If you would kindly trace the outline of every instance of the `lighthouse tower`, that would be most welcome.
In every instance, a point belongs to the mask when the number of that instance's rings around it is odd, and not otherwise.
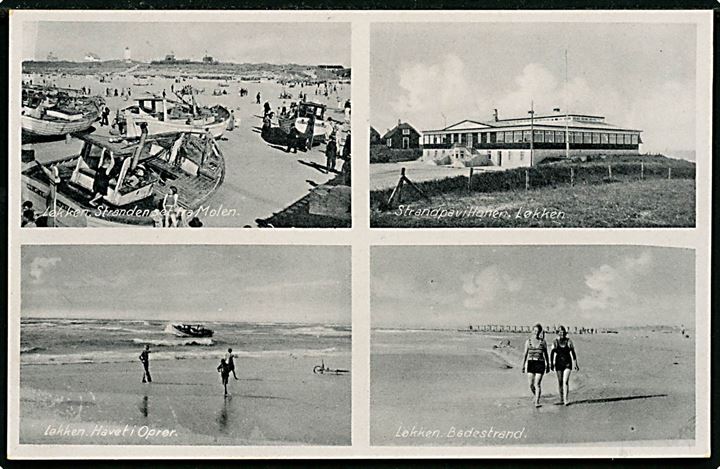
[[[130,62],[131,60],[131,51],[129,47],[126,47],[124,51],[124,59],[126,62]]]

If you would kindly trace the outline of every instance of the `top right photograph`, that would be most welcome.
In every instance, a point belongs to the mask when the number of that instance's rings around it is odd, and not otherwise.
[[[696,151],[707,159],[707,149],[698,149],[697,111],[698,27],[695,23],[569,22],[508,22],[486,23],[429,22],[425,23],[376,23],[371,26],[370,80],[370,223],[377,228],[571,227],[576,228],[696,227],[697,187]]]

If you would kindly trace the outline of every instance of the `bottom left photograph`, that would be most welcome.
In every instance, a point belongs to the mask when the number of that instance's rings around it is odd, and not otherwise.
[[[20,346],[19,373],[19,444],[121,445],[351,445],[351,248],[346,246],[208,245],[31,245],[22,247]]]

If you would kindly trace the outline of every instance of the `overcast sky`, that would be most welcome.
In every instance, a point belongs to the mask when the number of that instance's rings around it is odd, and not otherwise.
[[[51,50],[61,60],[82,60],[89,53],[94,53],[103,60],[123,59],[125,47],[130,47],[132,59],[143,61],[158,59],[173,51],[178,58],[200,60],[207,53],[222,62],[283,64],[294,63],[310,65],[321,64],[339,64],[350,67],[350,23],[248,23],[110,22],[23,22],[23,59],[45,60]]]
[[[502,118],[527,116],[532,100],[537,114],[550,112],[555,107],[565,108],[566,95],[569,112],[604,115],[610,123],[643,130],[644,151],[695,150],[695,107],[696,25],[666,24],[516,23],[376,23],[371,26],[371,123],[382,133],[396,124],[398,119],[409,122],[419,130],[438,129],[465,119],[490,120],[495,107]],[[565,49],[568,49],[568,81],[565,87]]]
[[[371,248],[371,314],[373,327],[426,328],[463,328],[470,324],[532,325],[536,323],[594,327],[618,327],[632,325],[694,325],[695,304],[694,251],[686,249],[633,246],[533,246],[511,247],[467,246],[436,246],[406,247],[382,246]]]
[[[339,246],[185,246],[172,245],[140,246],[24,246],[22,250],[22,317],[55,317],[229,321],[287,322],[350,324],[350,248]]]

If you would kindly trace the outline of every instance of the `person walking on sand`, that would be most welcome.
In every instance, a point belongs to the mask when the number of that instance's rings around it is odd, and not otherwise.
[[[337,147],[335,134],[334,132],[330,134],[328,141],[326,145],[326,172],[334,172],[335,170],[337,155]]]
[[[547,347],[544,337],[543,329],[540,324],[536,324],[533,328],[533,334],[527,339],[523,356],[522,372],[527,374],[530,389],[534,397],[533,401],[536,407],[540,407],[541,387],[542,378],[544,374],[550,371]]]
[[[256,104],[261,104],[261,94],[259,91],[256,96]]]
[[[143,365],[144,373],[143,371],[142,383],[151,383],[152,380],[149,369],[149,362],[150,346],[145,344],[145,349],[141,353],[139,357],[140,360]]]
[[[270,101],[266,101],[263,106],[264,110],[264,114],[262,115],[266,116],[270,114],[271,110],[271,106],[269,102]]]
[[[97,207],[99,201],[107,194],[110,182],[112,178],[111,174],[114,167],[114,159],[111,154],[105,155],[104,152],[101,156],[101,160],[96,171],[93,181],[93,195],[88,203],[93,207]]]
[[[569,393],[569,382],[572,368],[579,372],[579,367],[576,354],[572,340],[567,337],[567,329],[563,326],[559,326],[558,336],[553,342],[550,354],[550,368],[555,371],[557,377],[559,394],[564,405],[569,405],[568,395]]]
[[[233,352],[232,348],[228,348],[228,350],[225,356],[225,360],[227,365],[229,369],[232,373],[235,380],[239,380],[238,379],[235,372],[235,366],[234,359],[236,356]]]
[[[228,394],[227,386],[228,384],[230,369],[224,358],[220,362],[219,366],[217,367],[217,371],[221,374],[221,378],[224,389],[224,395],[227,396]]]

